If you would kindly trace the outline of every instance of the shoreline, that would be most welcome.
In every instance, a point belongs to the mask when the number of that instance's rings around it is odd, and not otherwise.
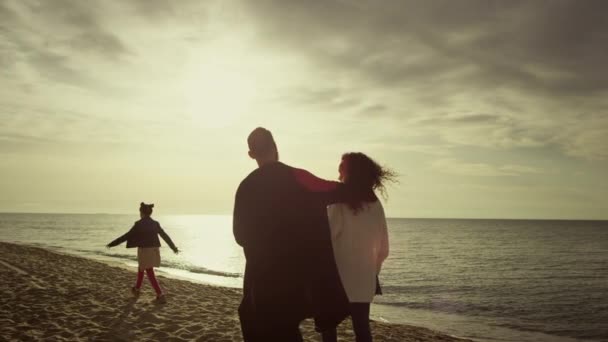
[[[142,288],[142,294],[138,300],[132,299],[129,290],[135,279],[135,272],[119,262],[106,262],[42,247],[0,242],[0,274],[5,280],[1,286],[0,340],[26,340],[35,339],[72,340],[85,339],[122,341],[150,339],[155,340],[242,341],[237,311],[241,295],[240,289],[202,283],[159,272],[159,281],[167,294],[167,304],[154,304],[154,293],[146,279]],[[375,341],[443,341],[447,342],[472,341],[447,335],[430,329],[402,324],[372,321],[372,329]],[[305,341],[319,341],[320,337],[314,330],[311,320],[306,320],[301,326]],[[341,341],[355,340],[348,318],[337,328]]]

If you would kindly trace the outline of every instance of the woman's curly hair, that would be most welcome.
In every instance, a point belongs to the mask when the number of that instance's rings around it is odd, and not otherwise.
[[[347,204],[355,213],[362,209],[364,203],[377,201],[378,199],[374,191],[378,191],[385,200],[387,196],[386,186],[388,182],[393,183],[397,182],[397,173],[390,169],[379,164],[365,154],[358,152],[343,153],[342,159],[345,176],[344,183],[348,191]]]

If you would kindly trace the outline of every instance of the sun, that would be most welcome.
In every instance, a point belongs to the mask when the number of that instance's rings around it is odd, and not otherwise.
[[[184,108],[192,119],[193,124],[200,127],[217,128],[228,126],[234,123],[249,110],[256,94],[256,82],[255,67],[237,51],[233,50],[218,49],[214,51],[200,56],[184,73],[183,91],[185,96]]]

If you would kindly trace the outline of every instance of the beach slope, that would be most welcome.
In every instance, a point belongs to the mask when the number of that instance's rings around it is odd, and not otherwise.
[[[167,292],[167,304],[155,304],[153,291],[146,278],[141,296],[136,300],[130,295],[129,290],[135,279],[134,271],[84,258],[62,254],[39,248],[0,242],[0,340],[39,340],[46,339],[56,341],[92,340],[101,341],[140,341],[144,340],[167,341],[242,341],[237,311],[240,296],[240,290],[213,286],[159,276],[162,288]],[[465,341],[420,327],[372,322],[375,341],[420,341]],[[348,319],[339,327],[340,341],[354,341]],[[320,341],[319,335],[314,332],[311,322],[307,321],[301,327],[307,341]]]

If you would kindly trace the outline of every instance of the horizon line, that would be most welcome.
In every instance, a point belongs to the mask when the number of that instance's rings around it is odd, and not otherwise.
[[[387,216],[387,219],[409,219],[416,220],[414,219],[429,220],[502,220],[525,221],[608,221],[608,218],[588,218],[584,219],[578,218],[504,218],[496,217],[498,218],[478,217],[417,217],[409,216],[411,217],[395,216]],[[17,211],[13,212],[7,211],[0,211],[0,214],[20,214],[43,215],[136,215],[138,214],[100,212],[95,213],[93,212],[37,212]],[[159,216],[232,216],[232,214],[205,214],[200,213],[196,214],[164,214]]]

